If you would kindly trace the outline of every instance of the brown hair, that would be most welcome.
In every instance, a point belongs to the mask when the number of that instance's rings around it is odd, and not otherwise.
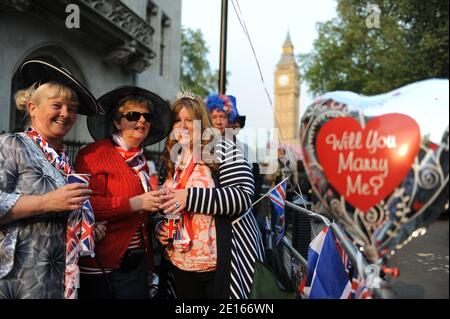
[[[175,119],[183,107],[185,107],[191,115],[193,120],[200,120],[201,126],[201,148],[202,160],[206,157],[211,157],[213,154],[204,153],[204,147],[214,139],[214,134],[208,139],[203,140],[203,134],[206,129],[213,129],[213,127],[209,115],[209,113],[203,101],[199,96],[195,96],[195,98],[189,97],[183,97],[176,100],[172,106],[172,118]],[[167,178],[173,177],[175,166],[171,158],[171,152],[172,148],[177,142],[173,135],[173,129],[166,141],[165,147],[161,159],[166,168]],[[218,169],[217,164],[213,161],[206,161],[205,163],[212,171]]]

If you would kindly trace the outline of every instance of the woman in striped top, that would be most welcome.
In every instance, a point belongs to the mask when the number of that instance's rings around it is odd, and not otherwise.
[[[219,134],[210,134],[213,130],[207,109],[202,100],[193,94],[182,94],[175,102],[172,109],[175,120],[172,133],[167,141],[163,158],[167,176],[164,184],[167,194],[161,197],[164,203],[159,207],[166,213],[182,213],[182,218],[172,245],[168,245],[167,239],[168,233],[166,224],[162,221],[156,225],[156,237],[165,247],[165,258],[168,262],[170,272],[174,281],[175,294],[179,299],[198,298],[247,298],[251,288],[255,262],[264,258],[260,232],[250,208],[254,189],[254,180],[248,164],[242,153],[232,141],[222,139]]]

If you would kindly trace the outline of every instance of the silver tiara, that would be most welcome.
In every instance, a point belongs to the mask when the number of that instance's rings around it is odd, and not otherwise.
[[[182,89],[176,94],[176,99],[188,98],[194,100],[196,99],[196,95],[190,90],[186,90]]]

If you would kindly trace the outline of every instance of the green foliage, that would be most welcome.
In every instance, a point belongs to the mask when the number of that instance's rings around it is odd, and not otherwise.
[[[449,25],[448,0],[413,1],[409,0],[338,0],[338,17],[329,21],[318,24],[318,37],[315,41],[313,52],[298,56],[304,78],[309,85],[311,92],[318,95],[328,91],[341,90],[348,90],[367,95],[383,93],[416,81],[434,77],[449,78],[448,33]],[[365,23],[371,11],[367,10],[370,4],[376,4],[381,11],[379,28],[368,28]]]
[[[202,34],[200,30],[184,29],[182,29],[181,52],[181,87],[184,89],[188,89],[204,98],[209,93],[217,91],[218,75],[217,71],[213,73],[207,58],[209,51]]]

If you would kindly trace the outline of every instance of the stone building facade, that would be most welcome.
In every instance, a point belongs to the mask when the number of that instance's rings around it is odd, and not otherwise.
[[[181,0],[1,0],[0,5],[0,132],[22,131],[23,115],[15,109],[14,94],[21,86],[18,77],[18,70],[24,61],[31,58],[40,58],[61,65],[83,82],[95,97],[99,97],[108,91],[123,85],[136,85],[157,93],[169,101],[173,100],[179,88],[180,74]],[[77,123],[68,135],[67,139],[88,142],[92,141],[87,129],[85,117],[80,115]]]

